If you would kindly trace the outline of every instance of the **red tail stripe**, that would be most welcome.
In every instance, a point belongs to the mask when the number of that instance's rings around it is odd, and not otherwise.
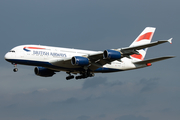
[[[149,32],[147,33],[146,33],[140,36],[136,41],[137,42],[138,42],[144,39],[150,40],[151,36],[152,36],[153,32]]]

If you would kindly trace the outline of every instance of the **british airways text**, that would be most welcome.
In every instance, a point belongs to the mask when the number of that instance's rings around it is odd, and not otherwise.
[[[41,51],[33,51],[33,54],[36,55],[47,56],[60,57],[67,57],[66,54],[62,53],[49,52]]]

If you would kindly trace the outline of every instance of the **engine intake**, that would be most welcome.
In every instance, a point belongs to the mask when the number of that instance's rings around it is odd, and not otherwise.
[[[106,59],[112,59],[116,60],[121,58],[121,53],[119,51],[111,50],[105,50],[103,54],[103,57]]]
[[[89,65],[89,59],[85,57],[77,56],[73,56],[75,57],[72,57],[71,61],[72,65],[83,66]]]
[[[35,67],[34,71],[36,75],[43,77],[51,77],[56,73],[54,71],[43,67]]]

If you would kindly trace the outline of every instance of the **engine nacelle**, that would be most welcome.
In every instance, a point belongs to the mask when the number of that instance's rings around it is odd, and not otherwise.
[[[89,59],[85,57],[77,56],[73,56],[75,57],[72,57],[71,61],[72,65],[83,66],[89,65]]]
[[[103,54],[103,57],[106,59],[112,59],[116,60],[121,58],[121,53],[119,51],[111,50],[105,50]]]
[[[36,75],[43,77],[51,77],[56,73],[54,71],[43,67],[35,67],[34,71]]]

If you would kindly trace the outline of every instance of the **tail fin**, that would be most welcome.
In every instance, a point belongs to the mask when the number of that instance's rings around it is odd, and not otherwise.
[[[150,43],[153,36],[156,28],[152,27],[146,27],[142,32],[134,41],[130,46],[130,47],[135,46],[141,45],[145,44]],[[139,53],[139,55],[135,54],[131,55],[131,59],[138,61],[140,61],[144,60],[147,50],[147,48],[145,49],[137,50]]]

